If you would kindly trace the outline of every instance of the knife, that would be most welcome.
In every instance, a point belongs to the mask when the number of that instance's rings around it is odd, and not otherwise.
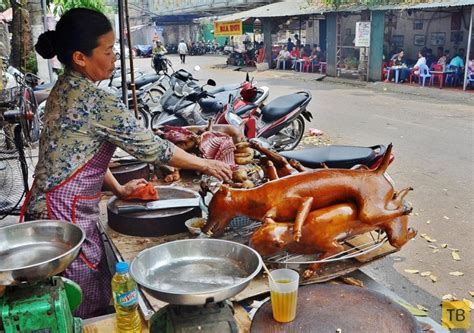
[[[135,204],[137,203],[122,205],[117,207],[117,213],[119,214],[136,212],[156,210],[165,209],[185,207],[195,207],[199,206],[200,201],[200,197],[193,197],[195,198],[175,199],[168,199],[153,201],[148,202],[144,204]]]

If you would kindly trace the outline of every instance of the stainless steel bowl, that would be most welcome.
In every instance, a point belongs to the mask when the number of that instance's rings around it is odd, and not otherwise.
[[[243,290],[258,273],[262,267],[262,259],[256,251],[242,244],[218,239],[191,239],[170,242],[147,249],[138,254],[131,264],[130,272],[135,281],[143,287],[152,295],[161,300],[172,304],[191,305],[202,305],[212,302],[219,302],[231,297]]]
[[[68,266],[77,256],[81,246],[85,238],[85,232],[78,226],[64,221],[46,220],[39,220],[20,224],[16,224],[0,228],[0,285],[10,285],[25,282],[32,283],[60,273],[65,270]]]

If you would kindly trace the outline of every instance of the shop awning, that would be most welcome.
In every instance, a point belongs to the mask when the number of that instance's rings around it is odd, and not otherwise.
[[[408,9],[417,10],[427,9],[444,8],[474,5],[474,0],[454,0],[434,1],[415,4],[411,3],[396,4],[390,5],[376,5],[372,6],[360,5],[343,5],[337,8],[325,5],[318,1],[309,5],[308,0],[298,0],[296,1],[287,1],[274,3],[253,9],[233,14],[220,17],[217,21],[223,22],[227,21],[244,20],[251,18],[289,17],[293,16],[322,14],[332,12],[358,12],[369,9],[374,10],[404,10]]]

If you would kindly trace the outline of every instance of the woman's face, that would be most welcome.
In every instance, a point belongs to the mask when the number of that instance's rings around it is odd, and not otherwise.
[[[404,55],[404,51],[402,51],[399,53],[399,57],[402,58]]]
[[[76,64],[79,70],[88,78],[94,82],[110,78],[115,68],[115,63],[116,59],[113,51],[113,47],[115,42],[115,36],[113,31],[111,31],[98,38],[98,43],[97,47],[93,49],[90,57],[84,55],[83,60],[79,65],[76,61]]]

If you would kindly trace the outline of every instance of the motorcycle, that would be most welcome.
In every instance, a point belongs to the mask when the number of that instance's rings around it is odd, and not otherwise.
[[[152,121],[152,128],[157,128],[165,125],[176,126],[184,126],[198,124],[205,124],[210,119],[221,113],[230,95],[239,94],[243,97],[239,101],[235,103],[234,107],[237,111],[249,104],[254,107],[263,105],[269,94],[269,88],[264,86],[257,88],[249,79],[248,74],[244,83],[227,85],[205,92],[194,82],[196,81],[189,72],[181,70],[171,75],[170,84],[172,88],[166,91],[160,102],[164,111],[161,115],[153,116]],[[190,99],[194,101],[195,105],[189,104]],[[185,96],[183,100],[183,92]]]
[[[273,100],[268,104],[260,108],[253,104],[249,104],[237,110],[235,108],[237,97],[230,97],[227,106],[222,112],[217,115],[216,120],[216,124],[229,124],[244,128],[244,133],[247,138],[257,140],[263,147],[269,147],[278,151],[288,150],[292,150],[300,143],[305,131],[305,119],[310,122],[313,116],[307,109],[307,107],[312,98],[311,94],[305,90],[292,94],[279,97]]]

